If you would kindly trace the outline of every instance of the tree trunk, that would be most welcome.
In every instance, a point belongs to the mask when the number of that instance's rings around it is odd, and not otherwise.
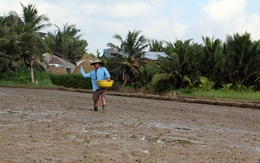
[[[122,87],[126,87],[125,86],[127,82],[129,77],[128,74],[125,74],[124,77],[123,81],[124,80]]]
[[[33,69],[34,57],[31,57],[30,60],[30,68],[31,78],[31,82],[34,83],[35,83]]]

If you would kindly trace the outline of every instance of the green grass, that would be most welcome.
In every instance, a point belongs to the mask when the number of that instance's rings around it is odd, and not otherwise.
[[[260,101],[260,92],[246,91],[241,92],[237,91],[229,91],[215,90],[213,89],[209,91],[204,91],[203,89],[199,88],[193,88],[192,91],[188,91],[184,89],[177,90],[173,91],[167,93],[167,95],[173,95],[175,91],[176,96],[188,97],[201,98],[216,98],[230,100],[237,100],[256,101]],[[56,89],[60,87],[52,84],[49,80],[44,80],[38,81],[38,86],[34,83],[21,83],[14,81],[8,81],[0,80],[0,86],[18,87],[33,88],[35,88]],[[129,87],[127,87],[124,89],[119,90],[123,92],[127,92],[131,93],[135,90]]]
[[[124,88],[120,87],[120,91],[127,92],[136,92],[135,88],[131,86],[130,86],[126,85],[128,86],[122,87]]]
[[[204,91],[203,89],[199,88],[194,88],[190,91],[184,89],[178,90],[175,91],[177,96],[195,97],[204,98],[215,98],[239,100],[260,101],[260,92],[255,92],[250,90],[244,91],[227,91],[211,89],[210,91]]]
[[[8,72],[0,73],[0,86],[6,86],[25,87],[29,87],[38,88],[36,87],[43,88],[53,88],[62,86],[63,87],[77,88],[84,89],[91,89],[91,81],[92,80],[83,78],[80,74],[65,74],[57,75],[49,73],[47,73],[43,71],[34,70],[34,79],[35,83],[31,83],[31,79],[30,70],[29,68],[19,68],[12,72]]]
[[[25,87],[54,87],[47,73],[40,71],[34,70],[34,77],[36,82],[37,80],[37,85],[35,81],[35,83],[31,83],[30,72],[30,71],[28,68],[20,69],[19,68],[14,71],[16,72],[10,72],[0,73],[0,85],[2,86],[6,86]]]
[[[7,87],[17,87],[32,88],[44,88],[49,89],[58,88],[58,86],[56,86],[51,83],[48,82],[50,81],[46,81],[42,80],[43,81],[38,81],[38,82],[37,86],[36,83],[20,83],[12,81],[8,81],[0,80],[0,86]]]

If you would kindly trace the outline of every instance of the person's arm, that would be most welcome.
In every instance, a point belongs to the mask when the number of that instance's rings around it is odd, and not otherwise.
[[[81,66],[80,71],[81,75],[85,78],[90,78],[91,77],[90,73],[85,73],[84,68],[83,70],[83,66]]]
[[[106,78],[107,76],[106,80],[107,78],[107,81],[111,81],[109,72],[108,71],[105,67],[104,70],[104,71]]]

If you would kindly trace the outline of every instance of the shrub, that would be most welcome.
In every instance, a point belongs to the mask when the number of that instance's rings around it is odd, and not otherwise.
[[[0,80],[9,82],[13,82],[21,84],[26,84],[30,83],[30,73],[29,69],[25,68],[21,69],[23,68],[18,68],[13,72],[5,72],[0,74]]]
[[[166,92],[170,90],[172,88],[168,88],[170,87],[164,82],[157,82],[157,83],[153,85],[153,89],[156,91],[160,92],[164,92],[165,91]]]
[[[214,82],[209,80],[208,78],[204,77],[200,77],[200,82],[202,82],[198,85],[204,89],[204,91],[210,91],[214,85],[215,83]]]
[[[89,78],[84,78],[79,74],[65,74],[59,75],[53,74],[49,74],[51,81],[54,85],[67,87],[70,88],[75,88],[86,89],[90,89],[92,88],[91,79]]]
[[[11,83],[22,84],[31,84],[30,68],[15,68],[17,69],[13,72],[8,72],[0,73],[0,80],[3,81]],[[37,81],[42,84],[47,85],[52,85],[52,84],[49,77],[45,72],[34,69],[34,75],[35,81]]]

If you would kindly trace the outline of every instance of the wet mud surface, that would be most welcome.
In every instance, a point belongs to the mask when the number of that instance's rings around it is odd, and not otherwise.
[[[88,110],[93,108],[92,93],[85,93],[55,90],[49,90],[14,88],[8,88],[0,87],[0,163],[29,162],[93,162],[97,163],[118,162],[166,163],[173,162],[201,162],[209,163],[213,162],[260,163],[260,109],[255,109],[179,102],[147,99],[107,95],[107,107],[104,113],[100,110],[96,112]],[[99,103],[99,109],[101,109],[101,103]]]

